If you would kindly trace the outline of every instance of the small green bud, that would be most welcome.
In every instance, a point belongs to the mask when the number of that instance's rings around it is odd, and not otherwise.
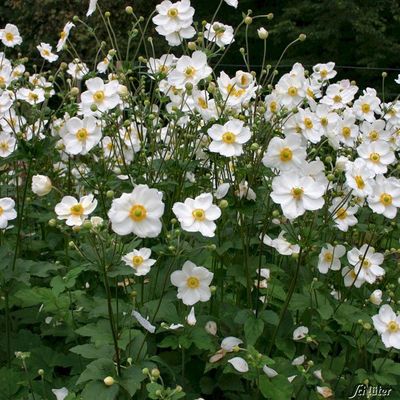
[[[142,371],[143,374],[145,375],[149,374],[149,369],[147,368],[143,368]]]
[[[114,198],[114,191],[110,190],[109,189],[106,193],[106,197],[110,199]]]
[[[109,11],[106,11],[104,14],[104,15],[106,18],[110,18],[111,14]]]
[[[125,12],[128,14],[133,14],[133,8],[131,6],[127,6],[125,9]]]
[[[45,372],[44,371],[43,369],[39,369],[38,371],[38,375],[43,376]]]
[[[244,22],[246,25],[250,25],[253,21],[253,20],[250,16],[246,16],[248,17],[245,17]]]
[[[48,221],[48,225],[51,227],[55,227],[57,225],[57,221],[55,219],[51,219]]]
[[[229,205],[228,201],[224,199],[219,202],[219,207],[222,209],[227,208]]]
[[[306,40],[306,35],[304,34],[300,34],[299,36],[299,40],[303,42],[304,41]]]
[[[155,368],[151,370],[151,376],[157,379],[160,377],[160,373],[159,369]]]
[[[97,105],[96,104],[92,104],[90,107],[90,109],[92,112],[96,112],[98,109]]]

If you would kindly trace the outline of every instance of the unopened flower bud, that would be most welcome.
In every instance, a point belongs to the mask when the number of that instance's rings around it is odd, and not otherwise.
[[[112,386],[115,382],[114,378],[110,376],[107,376],[103,381],[106,386]]]

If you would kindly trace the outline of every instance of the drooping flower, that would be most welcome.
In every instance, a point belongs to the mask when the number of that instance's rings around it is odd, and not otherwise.
[[[8,221],[13,220],[17,218],[17,213],[15,210],[15,204],[14,200],[8,197],[4,197],[6,198],[0,198],[0,229],[6,229],[8,225]]]
[[[382,290],[378,289],[375,289],[371,294],[369,298],[369,300],[372,304],[379,305],[382,303]]]
[[[69,226],[81,226],[90,214],[96,209],[97,205],[97,201],[92,194],[85,196],[81,197],[79,201],[71,196],[64,196],[61,201],[55,207],[55,211],[59,220],[66,220],[66,224]]]
[[[164,212],[165,205],[162,201],[163,194],[155,189],[151,189],[146,185],[141,184],[136,186],[131,193],[125,193],[120,197],[113,200],[111,208],[108,213],[112,226],[113,231],[120,235],[126,235],[133,233],[141,238],[150,237],[156,237],[160,234],[162,227],[161,218]]]
[[[378,314],[373,316],[372,318],[374,326],[381,338],[386,348],[394,347],[396,349],[400,349],[400,316],[397,316],[396,314],[389,305],[385,304],[380,309]]]
[[[251,133],[249,128],[244,126],[244,122],[236,119],[232,119],[223,125],[215,124],[208,130],[208,135],[211,137],[212,141],[209,146],[209,151],[220,154],[227,157],[238,156],[243,153],[243,146],[251,137]]]
[[[238,7],[238,0],[224,0],[227,5],[228,3],[228,5],[233,7],[236,8]]]
[[[191,309],[187,317],[186,318],[187,323],[191,326],[192,326],[196,325],[197,321],[195,316],[195,312],[194,307],[191,307]]]
[[[278,252],[279,254],[283,255],[287,255],[298,254],[300,251],[300,246],[297,244],[294,245],[287,241],[285,237],[285,232],[281,231],[279,235],[276,239],[273,239],[266,234],[262,237],[261,238],[261,239],[265,245],[275,248]]]
[[[171,283],[178,288],[178,292],[177,297],[186,305],[191,306],[198,302],[205,302],[209,300],[211,296],[211,292],[209,286],[213,278],[213,274],[207,269],[201,266],[197,266],[190,261],[186,261],[180,271],[174,271],[171,275]]]
[[[90,0],[89,5],[88,12],[87,10],[86,16],[90,16],[95,12],[98,0]]]
[[[73,27],[75,27],[75,24],[71,22],[67,22],[60,34],[60,38],[57,44],[56,48],[57,52],[60,52],[64,46],[69,36],[70,32]]]
[[[308,327],[302,326],[298,326],[293,332],[293,339],[294,341],[298,341],[303,339],[308,335],[309,331]]]
[[[154,333],[156,329],[156,327],[149,322],[148,317],[147,319],[142,316],[138,311],[134,310],[132,312],[132,316],[136,319],[141,326],[149,332],[152,333]]]
[[[214,221],[221,216],[221,211],[219,207],[212,204],[213,198],[211,193],[205,193],[196,197],[195,199],[187,198],[184,203],[180,202],[175,203],[172,209],[181,224],[182,229],[189,232],[199,232],[204,236],[209,237],[213,237],[215,234],[216,225]]]
[[[136,249],[129,253],[123,256],[122,259],[125,263],[127,265],[133,268],[135,276],[143,276],[147,275],[150,271],[151,267],[156,263],[156,259],[150,259],[151,254],[151,250],[148,248],[143,248],[139,249]]]

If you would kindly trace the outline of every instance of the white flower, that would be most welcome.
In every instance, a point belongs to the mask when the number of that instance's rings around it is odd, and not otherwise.
[[[94,216],[90,218],[90,222],[91,222],[93,228],[98,228],[102,226],[104,221],[103,218],[102,218],[98,216]]]
[[[217,334],[217,324],[213,321],[207,321],[205,328],[206,332],[214,336]]]
[[[233,7],[236,8],[238,7],[238,0],[224,0],[227,5],[228,3],[228,5]]]
[[[346,165],[346,184],[349,188],[353,189],[352,194],[359,197],[365,197],[372,193],[372,189],[373,177],[375,176],[375,172],[369,168],[365,160],[359,158],[352,162],[348,162]]]
[[[196,325],[197,321],[195,316],[195,312],[194,307],[191,307],[191,309],[187,317],[186,318],[187,323],[192,326]]]
[[[367,199],[369,207],[376,213],[381,214],[390,219],[396,218],[397,212],[397,208],[400,207],[400,180],[393,177],[386,178],[382,175],[378,175],[375,181],[372,185],[372,194],[369,195]]]
[[[69,226],[81,226],[87,218],[89,214],[93,212],[97,206],[97,201],[92,194],[85,196],[81,197],[79,201],[71,196],[64,196],[61,201],[55,207],[55,211],[59,220],[66,220],[66,224]]]
[[[313,73],[311,77],[320,81],[330,80],[336,76],[337,72],[334,70],[335,64],[334,62],[329,62],[325,64],[316,64],[313,68]]]
[[[396,314],[389,305],[383,305],[380,309],[378,314],[372,317],[373,322],[374,326],[381,338],[386,348],[394,347],[396,349],[400,349],[400,316],[397,316]]]
[[[116,107],[120,102],[120,98],[118,93],[119,83],[117,80],[113,80],[106,84],[105,84],[101,78],[97,77],[95,78],[88,79],[85,83],[88,89],[87,91],[83,92],[81,96],[82,104],[82,111],[86,114],[92,114],[91,107],[94,104],[100,112],[104,112],[112,109]]]
[[[383,254],[375,252],[374,248],[364,244],[360,249],[354,248],[347,253],[347,258],[349,263],[353,267],[359,281],[365,281],[371,284],[375,282],[377,278],[382,276],[385,274],[385,270],[380,266],[383,262],[384,258]]]
[[[4,158],[7,157],[13,153],[13,152],[16,148],[16,141],[15,137],[10,134],[5,132],[1,132],[0,135],[0,157]]]
[[[57,400],[63,400],[67,397],[69,392],[67,388],[65,387],[58,389],[52,389],[53,394],[55,395]]]
[[[298,135],[290,134],[283,138],[275,137],[270,141],[266,152],[262,160],[263,164],[267,167],[272,168],[276,168],[282,171],[287,171],[293,169],[300,168],[305,162],[307,156],[306,151],[302,144],[302,138]]]
[[[323,207],[324,203],[324,198],[325,188],[318,183],[310,176],[302,176],[295,172],[286,172],[276,177],[272,180],[272,188],[273,190],[270,195],[274,202],[281,205],[283,213],[288,219],[293,219],[304,214],[306,210],[317,210]]]
[[[82,80],[82,79],[89,71],[89,70],[85,63],[81,62],[80,59],[76,58],[70,63],[68,65],[67,73],[74,79],[78,80]]]
[[[70,119],[66,123],[66,132],[62,138],[65,145],[65,151],[70,154],[74,155],[79,154],[85,155],[95,146],[100,142],[102,135],[100,124],[92,115],[81,119],[74,117]]]
[[[287,241],[285,237],[284,238],[285,232],[281,231],[277,239],[272,239],[267,235],[266,234],[261,238],[264,244],[265,244],[276,249],[280,255],[287,255],[298,254],[300,251],[300,246],[297,244],[294,245]]]
[[[305,97],[306,94],[305,89],[305,81],[303,77],[289,74],[284,74],[280,79],[277,84],[275,89],[280,99],[281,104],[289,108],[298,106]]]
[[[190,0],[184,0],[173,3],[171,1],[165,0],[160,4],[156,6],[158,14],[152,18],[153,23],[157,25],[156,29],[159,34],[166,35],[171,34],[179,31],[182,29],[187,28],[193,23],[194,8],[190,6]]]
[[[32,192],[39,196],[44,196],[51,192],[52,188],[52,183],[49,177],[42,175],[34,175],[32,178]]]
[[[249,367],[247,362],[241,357],[235,357],[233,358],[228,360],[228,363],[230,363],[236,371],[243,373],[245,373],[249,371]]]
[[[344,232],[347,232],[349,227],[357,224],[357,218],[354,216],[358,210],[358,206],[349,206],[347,201],[345,201],[341,198],[337,197],[332,200],[332,204],[328,210],[331,213],[333,221],[338,229]]]
[[[134,274],[137,276],[143,276],[147,275],[150,271],[151,267],[156,263],[156,260],[150,258],[151,254],[151,250],[148,248],[142,248],[140,249],[136,249],[129,253],[123,256],[122,259],[126,264],[134,269]]]
[[[268,38],[269,34],[267,30],[265,28],[261,27],[262,28],[257,29],[257,33],[259,38],[263,40],[266,40]]]
[[[6,198],[0,198],[0,229],[3,229],[7,228],[9,220],[13,220],[17,218],[17,213],[14,208],[15,208],[15,204],[14,200],[8,197],[4,197]]]
[[[328,398],[333,396],[333,392],[332,389],[326,386],[322,387],[318,386],[316,388],[318,393],[324,398]]]
[[[184,203],[180,202],[175,203],[172,209],[181,224],[182,229],[189,232],[200,232],[203,236],[212,237],[215,235],[216,224],[213,222],[221,216],[221,212],[220,208],[212,204],[213,198],[211,193],[205,193],[196,197],[195,199],[187,198]]]
[[[109,53],[102,61],[97,64],[97,71],[100,73],[105,73],[107,70],[109,66],[112,59],[112,57]]]
[[[56,48],[57,52],[60,52],[64,46],[69,36],[70,32],[70,31],[74,26],[75,28],[75,24],[71,22],[67,22],[60,34],[60,38],[57,44]]]
[[[148,71],[148,73],[154,74],[161,73],[166,75],[169,73],[173,66],[175,66],[177,60],[175,56],[172,54],[164,54],[158,59],[157,59],[150,57],[147,63]]]
[[[141,238],[150,237],[156,237],[160,234],[162,227],[161,218],[164,212],[164,204],[162,201],[163,194],[155,189],[151,189],[146,185],[141,184],[135,187],[132,193],[125,193],[119,198],[113,200],[111,208],[108,213],[112,226],[113,231],[120,235],[126,235],[133,233]]]
[[[396,159],[395,155],[388,142],[380,141],[375,141],[368,143],[363,143],[357,147],[357,152],[361,158],[365,160],[367,166],[376,174],[383,174],[387,172],[387,166],[393,163]]]
[[[24,87],[17,90],[17,98],[25,101],[32,105],[36,105],[42,103],[45,99],[45,92],[44,90],[40,88],[36,88],[32,90]]]
[[[227,194],[229,190],[230,186],[230,184],[228,183],[221,183],[217,188],[215,193],[215,197],[218,199],[220,199],[224,198]]]
[[[244,180],[242,180],[239,184],[238,190],[236,191],[235,192],[235,193],[240,199],[245,198],[248,200],[256,201],[256,193],[248,186],[248,182]]]
[[[329,244],[326,244],[326,247],[322,248],[319,255],[318,268],[319,272],[325,274],[330,270],[334,270],[335,271],[340,270],[341,265],[340,258],[346,253],[346,249],[343,245],[339,245],[333,246]]]
[[[308,335],[309,331],[308,327],[302,326],[300,326],[293,331],[293,339],[294,341],[298,341],[303,339]]]
[[[58,55],[52,53],[52,46],[49,44],[41,42],[40,45],[37,46],[37,48],[40,53],[41,57],[43,57],[43,58],[51,63],[56,61],[58,59]]]
[[[221,349],[225,350],[227,352],[231,352],[241,344],[244,342],[241,339],[231,336],[223,339],[221,343]]]
[[[375,289],[371,294],[369,298],[369,300],[372,304],[379,305],[382,303],[382,290],[378,289]]]
[[[212,141],[209,146],[209,150],[212,152],[218,153],[226,157],[239,156],[243,153],[243,144],[247,142],[251,137],[251,133],[249,128],[244,126],[244,122],[236,119],[232,119],[223,125],[215,124],[208,130],[208,135],[211,137]]]
[[[7,24],[4,29],[0,30],[0,37],[3,44],[8,47],[13,47],[22,43],[22,39],[19,33],[18,27],[12,24]]]
[[[273,378],[278,375],[278,372],[271,368],[266,365],[263,366],[263,371],[269,378]]]
[[[302,365],[305,361],[306,358],[305,355],[302,355],[298,357],[293,360],[291,364],[295,366]]]
[[[205,268],[201,266],[197,266],[193,263],[187,260],[180,271],[175,271],[170,275],[171,283],[178,288],[177,298],[182,300],[182,302],[186,305],[192,306],[199,301],[204,302],[208,301],[211,296],[211,292],[209,286],[213,278],[213,274]]]
[[[234,31],[232,27],[218,22],[214,22],[213,25],[207,23],[205,26],[204,38],[212,42],[216,43],[218,47],[223,47],[230,44],[230,43],[234,42]]]
[[[132,311],[132,316],[136,319],[141,326],[149,332],[152,333],[154,333],[156,329],[156,327],[149,322],[147,318],[146,320],[140,313],[135,310]]]
[[[328,86],[326,92],[325,96],[321,99],[320,103],[325,104],[329,106],[334,110],[343,108],[354,99],[354,95],[359,90],[357,86],[351,84],[349,80],[342,80],[342,81]]]
[[[97,4],[97,1],[99,0],[90,0],[89,5],[88,12],[87,10],[86,16],[90,16],[91,15],[95,12]]]
[[[381,100],[377,96],[375,89],[367,88],[362,96],[361,96],[355,101],[353,106],[353,110],[357,118],[361,120],[365,120],[369,122],[374,122],[375,118],[374,112],[379,113]]]
[[[207,57],[205,53],[201,51],[195,51],[191,57],[185,55],[178,59],[175,69],[168,74],[168,83],[173,86],[179,89],[183,89],[188,82],[195,85],[201,80],[208,77],[212,73],[212,69],[208,66],[207,61]]]

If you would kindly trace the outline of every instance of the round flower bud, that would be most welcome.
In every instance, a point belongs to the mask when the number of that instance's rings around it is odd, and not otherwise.
[[[51,219],[48,221],[48,224],[50,227],[54,227],[58,224],[57,223],[56,219]]]
[[[125,12],[128,14],[133,14],[133,8],[131,6],[127,6],[125,9]]]
[[[246,16],[248,17],[245,17],[244,22],[246,25],[250,25],[253,21],[253,20],[250,16]]]
[[[258,143],[252,143],[252,146],[251,144],[250,148],[252,151],[257,151],[259,148],[260,147]]]
[[[92,112],[96,112],[98,108],[96,104],[92,104],[90,107],[90,109]]]
[[[269,34],[267,30],[266,29],[262,27],[257,30],[258,35],[260,39],[265,40],[267,39]]]
[[[155,378],[159,378],[160,377],[160,373],[159,369],[155,368],[151,370],[151,376]]]
[[[74,23],[75,21],[75,23],[79,22],[79,17],[76,15],[74,15],[72,19]]]
[[[208,250],[213,251],[217,250],[216,249],[216,245],[215,244],[211,244],[207,246]]]
[[[112,199],[114,196],[114,191],[110,190],[106,192],[106,197],[110,199]]]
[[[227,208],[229,205],[228,201],[224,199],[219,202],[219,207],[222,209]]]
[[[301,41],[305,41],[306,39],[306,35],[304,34],[300,34],[299,37],[300,42]]]
[[[103,381],[106,386],[112,386],[115,382],[114,378],[110,376],[107,376]]]
[[[44,370],[43,369],[39,369],[38,371],[38,375],[43,376],[44,374]]]
[[[84,220],[83,227],[83,228],[87,229],[91,229],[92,228],[92,224],[90,220],[86,220],[85,222]]]
[[[73,87],[72,89],[71,87],[70,94],[73,96],[77,96],[79,93],[79,89],[77,87]]]
[[[217,334],[217,324],[213,321],[208,321],[205,326],[205,328],[206,332],[214,336]]]
[[[104,14],[104,15],[106,18],[110,18],[111,14],[109,11],[106,11]]]
[[[268,20],[272,20],[274,18],[274,14],[273,13],[269,13],[268,15],[267,13],[267,18]]]
[[[387,76],[387,72],[382,72],[382,78],[386,78]]]
[[[183,388],[179,385],[177,385],[175,389],[176,392],[178,393],[182,392]]]
[[[145,375],[149,374],[149,369],[147,368],[143,368],[142,371],[143,374]]]

